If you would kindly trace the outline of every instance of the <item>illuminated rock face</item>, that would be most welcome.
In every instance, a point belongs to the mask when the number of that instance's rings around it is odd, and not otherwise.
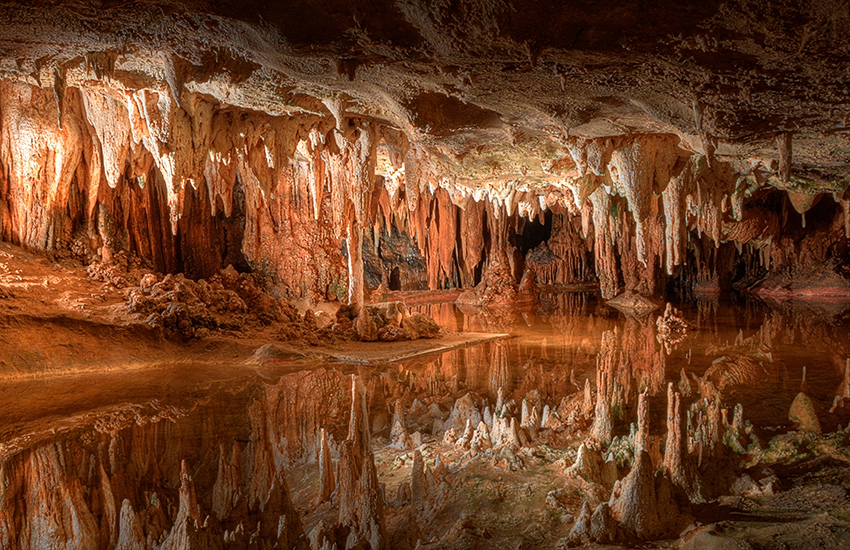
[[[534,287],[597,281],[606,299],[626,291],[662,295],[671,279],[702,293],[726,292],[734,282],[769,296],[845,295],[850,219],[843,126],[847,113],[840,38],[835,31],[789,36],[807,20],[812,28],[839,28],[848,15],[828,2],[779,12],[757,3],[683,10],[660,3],[647,12],[627,2],[592,10],[567,6],[550,13],[538,3],[464,7],[449,13],[422,2],[384,2],[364,14],[343,2],[323,2],[321,24],[309,18],[311,3],[285,8],[202,1],[167,9],[143,4],[104,6],[97,33],[89,31],[88,14],[69,2],[38,8],[10,5],[0,16],[3,51],[0,91],[0,238],[34,249],[109,263],[120,250],[132,253],[153,270],[205,278],[227,266],[264,273],[289,297],[338,298],[360,303],[377,287],[400,290],[477,287],[465,300],[470,304],[527,303]],[[809,74],[805,86],[793,74]]]
[[[622,289],[647,295],[660,294],[669,274],[683,273],[694,288],[718,291],[728,288],[733,261],[775,272],[755,289],[760,292],[792,294],[846,295],[846,280],[835,272],[845,251],[843,197],[821,202],[820,218],[803,243],[794,243],[795,223],[788,215],[783,225],[771,207],[782,198],[781,185],[758,160],[709,163],[667,134],[585,140],[574,138],[565,143],[559,176],[545,185],[518,180],[471,183],[442,161],[383,124],[350,118],[343,133],[330,118],[304,114],[277,117],[215,103],[205,96],[183,92],[180,106],[168,90],[127,90],[84,84],[66,89],[60,99],[49,89],[7,80],[0,86],[1,151],[4,170],[0,208],[1,237],[29,248],[109,263],[118,251],[131,253],[155,270],[205,278],[230,264],[266,274],[288,295],[363,301],[368,284],[401,289],[401,265],[406,284],[433,289],[479,285],[466,301],[475,305],[529,301],[528,284],[559,285],[598,280],[603,296],[611,298]],[[550,233],[541,246],[531,251],[526,240],[532,227]],[[400,256],[394,251],[407,239],[417,245]],[[362,257],[363,247],[372,247],[371,259]],[[796,190],[791,202],[801,204]]]

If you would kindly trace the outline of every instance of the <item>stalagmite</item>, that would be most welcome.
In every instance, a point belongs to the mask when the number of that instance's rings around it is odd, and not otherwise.
[[[604,502],[599,504],[590,519],[590,525],[589,534],[591,539],[603,544],[614,542],[617,537],[617,522],[611,515],[608,502]]]
[[[801,392],[797,394],[791,405],[788,416],[791,421],[794,422],[799,430],[804,432],[821,433],[821,426],[817,414],[810,398],[805,393]]]
[[[591,482],[601,484],[602,480],[601,473],[602,457],[598,452],[588,448],[583,442],[578,449],[576,459],[573,465],[566,469],[565,474],[570,477],[579,477]]]
[[[592,394],[592,390],[589,378],[585,380],[583,395],[583,403],[582,407],[583,415],[587,418],[591,417],[594,408]]]
[[[590,530],[592,513],[589,504],[585,501],[582,505],[580,513],[569,535],[569,542],[574,545],[584,544],[590,540]]]
[[[123,500],[121,508],[119,535],[115,550],[141,550],[145,548],[145,536],[137,515],[134,511],[130,502],[127,498]]]
[[[504,419],[507,425],[507,427],[502,434],[502,439],[501,441],[503,445],[514,448],[518,448],[522,446],[522,442],[520,438],[518,422],[517,424],[516,419],[512,417],[508,420]]]
[[[615,486],[609,503],[612,516],[619,522],[620,526],[639,539],[647,539],[655,537],[664,532],[664,524],[659,516],[658,500],[655,488],[655,482],[651,460],[647,452],[639,450],[636,455],[634,464],[629,474]]]
[[[417,449],[413,454],[413,461],[411,473],[411,480],[410,484],[411,492],[411,502],[416,509],[421,511],[427,503],[428,495],[428,489],[423,460],[421,452]]]
[[[491,448],[493,444],[487,424],[483,422],[480,422],[473,435],[471,440],[470,447],[477,452],[482,452]]]
[[[456,447],[465,449],[469,447],[473,437],[474,432],[471,421],[467,419],[467,422],[461,437],[456,440],[455,445]]]

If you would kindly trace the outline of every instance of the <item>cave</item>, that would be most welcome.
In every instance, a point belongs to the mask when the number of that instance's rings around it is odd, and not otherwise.
[[[779,2],[765,0],[556,2],[533,0],[427,2],[423,0],[242,2],[227,0],[43,1],[2,0],[0,12],[0,548],[12,550],[484,549],[495,548],[850,548],[850,42],[848,5],[834,0]]]

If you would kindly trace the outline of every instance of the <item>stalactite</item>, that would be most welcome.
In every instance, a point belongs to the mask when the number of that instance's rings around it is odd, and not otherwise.
[[[674,267],[679,265],[683,262],[685,255],[685,239],[687,230],[686,207],[685,197],[691,192],[691,170],[683,170],[679,176],[672,178],[662,194],[665,220],[665,235],[666,269],[668,275],[672,275]]]
[[[670,135],[636,135],[593,139],[569,138],[564,142],[569,155],[543,163],[544,172],[562,181],[481,181],[471,188],[431,146],[410,142],[404,132],[350,115],[339,101],[331,102],[332,115],[277,116],[221,105],[181,83],[186,62],[168,55],[164,66],[175,69],[160,88],[122,89],[71,79],[59,67],[54,90],[5,80],[0,88],[0,155],[6,176],[0,184],[0,236],[37,250],[61,251],[72,248],[86,261],[109,261],[121,250],[137,255],[156,270],[185,272],[192,277],[206,276],[230,263],[266,274],[291,297],[367,299],[356,245],[371,235],[376,252],[397,234],[414,239],[423,258],[420,279],[432,288],[459,285],[468,289],[490,272],[489,285],[515,268],[517,279],[526,265],[542,285],[562,285],[598,277],[604,298],[616,296],[622,281],[627,290],[656,295],[665,283],[656,266],[660,263],[669,275],[684,262],[689,229],[715,243],[753,244],[766,269],[787,265],[776,238],[782,224],[762,211],[756,191],[766,189],[770,170],[757,159],[731,161],[692,154],[686,161],[685,143]],[[534,220],[552,220],[551,237],[526,259],[515,258],[507,234]],[[780,183],[790,183],[790,133],[779,134]],[[815,204],[818,192],[788,190],[793,206],[803,214]],[[702,250],[697,260],[702,284],[717,276],[713,255]],[[346,265],[341,244],[346,242],[351,265]],[[197,243],[219,241],[208,251]],[[490,234],[492,245],[485,251],[484,234]],[[321,258],[311,263],[307,257],[315,250]],[[505,302],[517,298],[508,288]],[[388,284],[389,271],[379,277]]]
[[[476,201],[470,194],[466,200],[464,207],[460,214],[461,224],[460,231],[463,265],[464,286],[473,286],[475,270],[481,260],[484,250],[484,239],[483,235],[484,223],[484,203]]]
[[[779,155],[779,163],[778,174],[779,178],[782,183],[787,183],[791,180],[792,158],[792,140],[790,132],[780,132],[776,138]]]
[[[653,145],[637,139],[635,142],[612,151],[608,170],[616,189],[621,191],[626,200],[635,222],[639,224],[650,215],[650,203],[652,196],[655,168],[655,151]]]
[[[585,281],[590,277],[588,261],[589,252],[574,223],[579,221],[578,218],[570,218],[568,213],[554,213],[552,219],[551,237],[527,255],[526,264],[534,273],[538,283],[542,285],[565,285]]]
[[[362,244],[363,230],[360,228],[355,219],[352,218],[347,225],[346,230],[346,242],[348,254],[348,272],[349,276],[348,285],[348,304],[362,304],[364,301],[364,267],[362,253]]]
[[[441,273],[441,279],[452,279],[453,273],[456,233],[456,208],[452,202],[448,192],[441,188],[437,192],[435,196],[438,206],[438,223],[437,227],[439,258],[439,262]]]
[[[619,292],[619,275],[613,241],[616,235],[615,222],[611,214],[612,204],[611,198],[602,188],[598,188],[590,197],[593,208],[593,222],[595,238],[594,250],[596,273],[599,279],[601,293],[604,298],[612,298]]]

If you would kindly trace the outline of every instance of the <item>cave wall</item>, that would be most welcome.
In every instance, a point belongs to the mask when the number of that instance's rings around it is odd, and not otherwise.
[[[56,78],[52,88],[7,79],[0,84],[0,237],[28,248],[91,261],[110,262],[117,251],[129,252],[152,269],[203,278],[228,265],[265,274],[289,297],[352,298],[379,285],[403,290],[471,287],[498,277],[517,284],[528,269],[543,286],[598,280],[603,297],[612,297],[624,289],[646,294],[662,294],[670,276],[684,272],[690,284],[712,292],[731,287],[726,273],[745,263],[743,279],[757,270],[792,277],[814,262],[842,269],[841,243],[846,239],[848,200],[836,181],[803,190],[764,159],[722,160],[688,152],[675,136],[660,134],[565,140],[562,158],[549,166],[550,180],[468,181],[449,171],[441,158],[388,125],[332,109],[334,116],[306,114],[279,116],[223,105],[203,95],[170,90],[113,88],[95,80],[86,86],[64,88]],[[523,231],[530,223],[547,226],[548,237],[531,251]],[[807,210],[816,207],[817,217],[804,232]]]

